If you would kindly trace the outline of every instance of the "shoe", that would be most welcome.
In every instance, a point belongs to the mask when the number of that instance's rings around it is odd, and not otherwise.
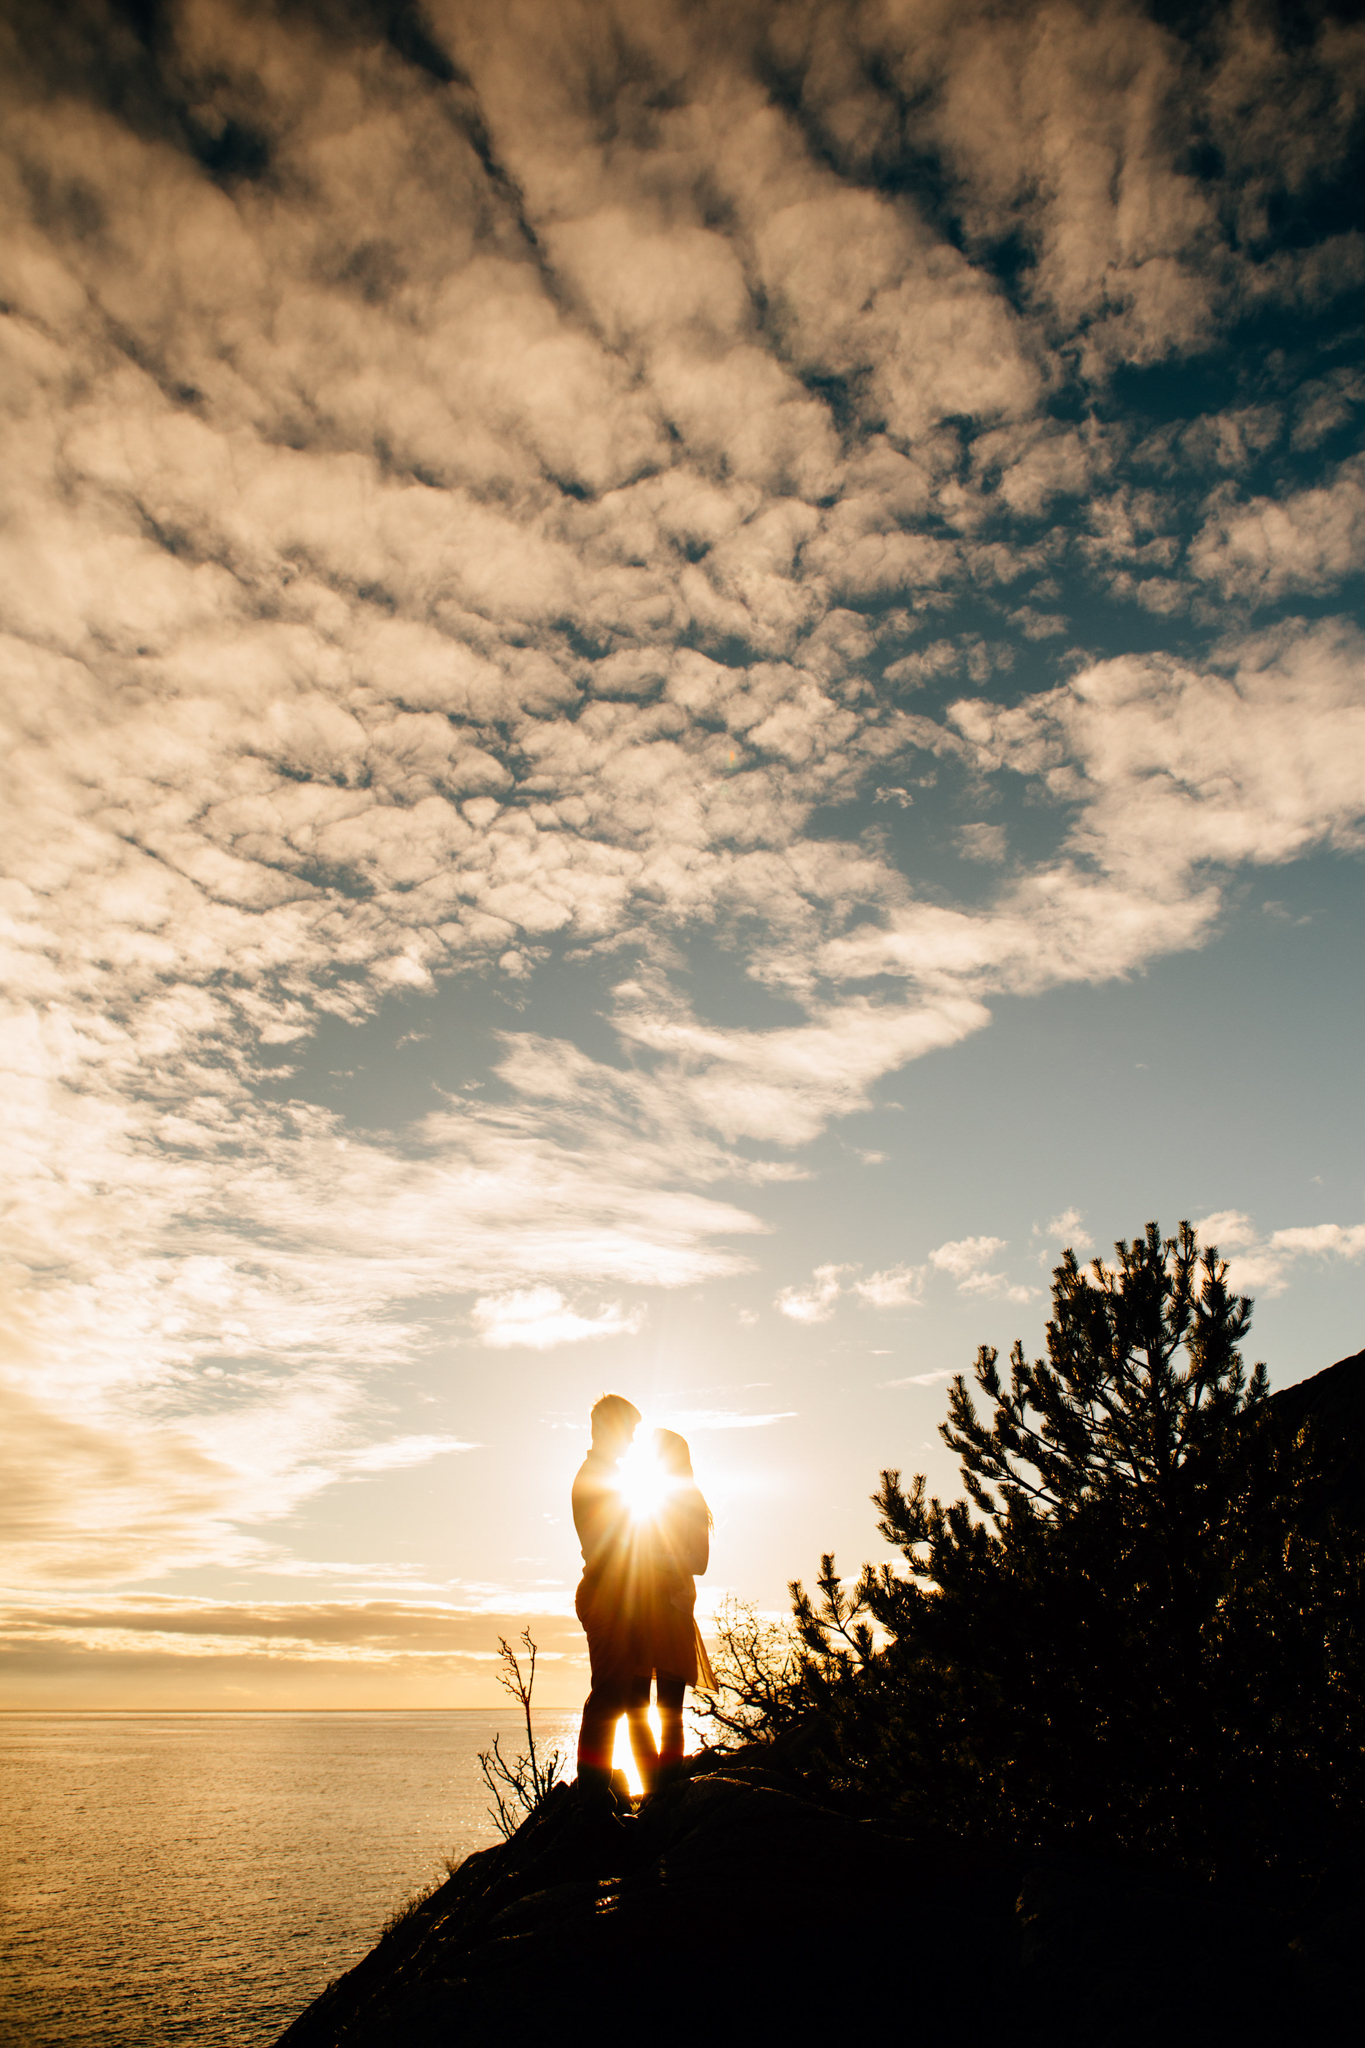
[[[686,1760],[680,1760],[661,1765],[649,1789],[649,1796],[653,1797],[664,1792],[674,1784],[686,1781],[690,1775],[686,1767]]]

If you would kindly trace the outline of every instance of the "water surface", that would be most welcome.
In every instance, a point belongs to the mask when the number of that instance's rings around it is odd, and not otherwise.
[[[315,1995],[371,1948],[388,1913],[443,1872],[443,1861],[497,1840],[476,1756],[500,1730],[515,1754],[525,1736],[505,1715],[451,1710],[443,1713],[13,1714],[0,1715],[0,2042],[7,2048],[264,2048]],[[554,1741],[568,1736],[578,1716],[545,1715],[540,1728]]]

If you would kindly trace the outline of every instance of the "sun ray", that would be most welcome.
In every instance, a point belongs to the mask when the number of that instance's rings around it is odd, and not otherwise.
[[[623,1456],[618,1467],[618,1484],[633,1521],[647,1521],[656,1518],[663,1506],[671,1485],[670,1478],[657,1460],[651,1436],[642,1441],[638,1439]]]

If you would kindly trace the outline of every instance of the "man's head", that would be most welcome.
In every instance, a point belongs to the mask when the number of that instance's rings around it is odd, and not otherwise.
[[[618,1457],[628,1446],[641,1419],[640,1413],[630,1401],[618,1394],[603,1394],[591,1409],[592,1442],[594,1450],[609,1457]]]

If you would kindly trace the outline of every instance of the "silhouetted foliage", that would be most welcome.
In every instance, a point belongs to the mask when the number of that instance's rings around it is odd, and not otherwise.
[[[480,1768],[495,1803],[488,1811],[504,1838],[510,1839],[524,1820],[540,1806],[562,1777],[568,1759],[560,1748],[547,1751],[533,1733],[532,1706],[537,1649],[528,1629],[520,1637],[526,1668],[506,1639],[500,1637],[499,1683],[520,1703],[524,1718],[528,1750],[513,1759],[504,1758],[497,1735],[490,1750],[478,1753]]]
[[[1005,1375],[992,1348],[980,1349],[973,1379],[987,1406],[982,1418],[964,1375],[953,1381],[942,1436],[958,1456],[967,1497],[945,1505],[889,1469],[874,1496],[883,1535],[901,1552],[903,1566],[867,1566],[851,1588],[825,1555],[814,1594],[791,1587],[802,1654],[777,1693],[772,1724],[815,1723],[814,1755],[829,1787],[930,1831],[1151,1853],[1197,1864],[1320,1864],[1360,1830],[1365,1693],[1361,1621],[1365,1577],[1359,1533],[1307,1512],[1318,1466],[1311,1431],[1276,1428],[1262,1365],[1247,1376],[1240,1351],[1253,1305],[1226,1289],[1226,1267],[1186,1224],[1166,1242],[1155,1225],[1084,1274],[1069,1250],[1054,1274],[1046,1359],[1030,1362],[1016,1343]]]
[[[691,1711],[705,1725],[714,1745],[733,1737],[746,1742],[768,1742],[804,1710],[798,1675],[799,1638],[790,1624],[765,1619],[752,1604],[730,1597],[717,1609],[716,1630],[719,1646],[713,1667],[721,1690],[713,1694],[694,1692]]]

